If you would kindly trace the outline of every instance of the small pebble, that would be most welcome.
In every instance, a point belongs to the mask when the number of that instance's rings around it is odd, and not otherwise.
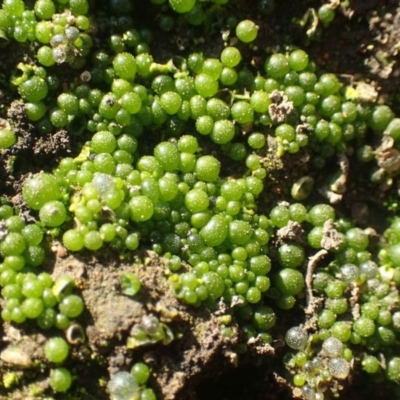
[[[13,347],[8,347],[0,353],[0,358],[6,363],[18,366],[27,368],[31,366],[32,365],[32,361],[30,357],[27,353],[20,349]]]

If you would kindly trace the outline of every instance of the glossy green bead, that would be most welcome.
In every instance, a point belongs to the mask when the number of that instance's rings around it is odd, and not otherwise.
[[[265,62],[264,67],[265,71],[270,78],[277,79],[282,78],[285,74],[289,72],[290,68],[288,59],[285,55],[278,53],[274,54]]]
[[[59,337],[57,337],[48,339],[45,345],[44,350],[46,358],[51,362],[60,363],[64,361],[67,357],[69,353],[69,347],[65,340]]]
[[[253,21],[246,19],[248,20],[243,20],[239,22],[239,23],[236,27],[236,34],[239,40],[245,43],[249,43],[255,40],[257,36],[258,32],[258,27]]]
[[[45,204],[39,211],[39,217],[41,221],[45,226],[52,227],[56,227],[62,225],[65,221],[67,217],[67,213],[64,204],[59,201],[50,201]]]
[[[351,329],[351,325],[349,322],[345,321],[336,321],[332,326],[330,330],[333,337],[335,337],[344,343],[350,340],[352,333]]]
[[[56,315],[56,311],[52,308],[45,308],[41,315],[36,319],[37,324],[40,328],[45,330],[50,329],[54,326]]]
[[[29,280],[25,280],[22,287],[22,292],[25,297],[41,298],[44,288],[43,284],[38,280],[36,279]]]
[[[305,253],[303,247],[295,243],[286,243],[279,247],[278,252],[278,260],[282,267],[287,268],[296,268],[300,267],[303,263],[305,259]]]
[[[258,276],[264,276],[270,271],[271,267],[271,262],[268,256],[264,255],[259,255],[257,256],[251,257],[249,261],[250,265],[250,270],[256,274]]]
[[[325,293],[328,297],[332,299],[337,298],[341,298],[347,286],[345,282],[337,280],[335,281],[329,281],[326,286],[325,289]]]
[[[253,233],[253,229],[249,223],[244,221],[237,220],[232,222],[229,225],[229,233],[228,237],[230,241],[231,242],[235,244],[241,245],[244,244],[249,241]]]
[[[5,221],[5,227],[8,232],[22,233],[22,231],[25,226],[25,221],[20,217],[16,215],[13,215],[8,217]]]
[[[386,375],[388,379],[397,383],[399,383],[400,381],[400,358],[398,357],[392,357],[388,362],[387,364]]]
[[[366,355],[362,360],[361,364],[364,371],[365,371],[370,374],[372,374],[377,373],[380,369],[380,364],[378,360],[375,356],[370,355]]]
[[[169,4],[172,9],[176,12],[180,14],[186,13],[190,11],[195,5],[195,0],[169,0]]]
[[[379,309],[378,305],[370,302],[369,302],[362,305],[361,310],[362,315],[372,320],[376,320],[378,318],[379,314]]]
[[[374,321],[369,318],[362,316],[354,322],[353,329],[357,334],[364,338],[372,336],[375,331],[375,325]]]
[[[219,161],[215,157],[211,156],[203,156],[198,158],[195,168],[195,172],[198,178],[203,181],[208,182],[213,182],[217,180],[220,172],[221,165]]]
[[[209,205],[209,197],[204,191],[196,189],[194,189],[185,194],[185,205],[189,210],[190,212],[195,213],[203,211],[207,209]]]
[[[287,207],[283,206],[276,206],[271,210],[270,217],[271,220],[274,225],[280,228],[286,226],[289,221],[290,217],[290,213]]]
[[[341,315],[347,312],[348,308],[348,303],[346,298],[328,298],[326,302],[326,307],[336,314]]]
[[[71,229],[66,231],[63,235],[63,244],[68,250],[73,251],[79,251],[83,249],[84,245],[84,241],[82,236],[78,231],[74,229]]]
[[[160,164],[164,170],[171,172],[178,169],[180,160],[179,153],[175,145],[169,142],[162,142],[155,147],[154,151],[154,155],[156,159]]]
[[[26,247],[26,243],[24,238],[21,233],[13,232],[9,232],[6,236],[0,243],[0,250],[4,256],[16,256],[22,254]]]
[[[59,309],[62,314],[69,318],[75,318],[79,316],[82,312],[84,308],[84,305],[82,300],[79,296],[71,294],[63,298],[59,305]]]
[[[301,71],[305,69],[307,67],[309,60],[308,54],[304,51],[300,49],[299,49],[292,51],[289,56],[289,64],[291,68],[292,69],[296,71]]]
[[[228,223],[223,215],[218,214],[212,217],[207,223],[200,231],[200,235],[204,241],[208,246],[214,247],[222,244],[228,235]]]
[[[288,268],[284,268],[278,272],[275,276],[275,285],[283,295],[290,296],[294,296],[298,294],[303,290],[305,283],[303,275],[297,270]]]
[[[213,124],[212,129],[210,133],[210,136],[213,141],[218,144],[225,144],[231,141],[233,138],[235,134],[235,128],[233,122],[229,120],[220,120],[218,121],[217,121]]]
[[[22,269],[25,265],[26,261],[23,255],[12,255],[4,257],[3,263],[5,270],[4,272],[9,271],[18,271]]]
[[[129,53],[118,53],[114,58],[113,63],[113,67],[116,73],[119,77],[123,79],[130,80],[134,78],[136,74],[137,68],[136,62],[134,57]]]
[[[251,304],[255,304],[259,302],[261,299],[261,291],[259,288],[255,287],[250,287],[247,291],[245,297],[247,301]]]
[[[141,222],[149,220],[152,216],[154,212],[154,208],[153,204],[149,198],[145,196],[136,196],[131,199],[129,203],[131,219],[136,222]]]
[[[357,251],[362,251],[366,249],[369,241],[367,236],[362,229],[358,228],[350,228],[346,233],[346,237],[347,245]]]
[[[275,325],[276,319],[276,315],[272,308],[263,305],[258,307],[255,309],[253,317],[253,322],[257,328],[263,331],[266,331],[270,329]]]
[[[142,363],[136,363],[132,366],[131,371],[131,373],[135,379],[136,379],[139,384],[145,384],[150,376],[150,369],[146,364]]]
[[[213,299],[217,299],[221,297],[225,289],[225,285],[223,279],[215,272],[213,272],[209,271],[211,272],[206,272],[202,277],[202,279],[209,294]]]
[[[315,249],[319,249],[322,247],[321,243],[323,236],[323,228],[318,226],[310,230],[310,231],[307,236],[307,241],[310,246]]]
[[[64,368],[56,368],[51,371],[50,376],[50,385],[52,389],[56,392],[64,393],[65,392],[69,389],[72,383],[72,378],[71,374],[68,369]]]
[[[89,232],[85,234],[83,238],[84,246],[89,250],[97,250],[101,248],[103,244],[103,241],[99,232],[95,231],[89,231]]]
[[[315,206],[309,211],[309,218],[311,223],[315,226],[323,226],[323,225],[326,221],[330,219],[333,220],[335,219],[335,213],[333,209],[330,205],[324,204],[320,204]]]
[[[36,76],[34,76],[27,80],[20,85],[18,89],[21,96],[26,100],[30,102],[36,102],[42,100],[47,96],[48,92],[48,88],[47,84],[45,80]]]
[[[33,298],[31,297],[24,300],[21,305],[21,309],[26,318],[32,319],[36,319],[37,318],[43,313],[44,309],[44,305],[42,300],[38,298]]]
[[[0,129],[0,149],[6,149],[14,145],[17,140],[15,133],[12,130],[8,129]]]
[[[381,132],[385,130],[385,129],[394,118],[394,114],[392,110],[388,106],[384,105],[376,105],[373,109],[368,121],[369,126],[373,129]]]
[[[296,222],[301,223],[306,219],[307,215],[307,211],[303,204],[298,203],[294,203],[289,206],[290,219]]]
[[[25,181],[22,192],[24,200],[28,206],[35,210],[39,210],[43,206],[49,201],[57,200],[60,194],[60,191],[55,177],[49,174],[43,173],[39,173]]]
[[[330,310],[323,309],[318,315],[318,324],[319,328],[324,329],[328,329],[335,323],[336,319],[336,315]]]
[[[205,73],[199,73],[195,78],[195,86],[197,93],[205,98],[209,98],[214,96],[217,92],[219,88],[218,81],[209,75]]]
[[[388,133],[393,139],[397,141],[400,137],[400,119],[398,118],[393,118],[389,123],[385,129],[385,133]]]
[[[225,47],[220,56],[222,63],[228,67],[234,68],[238,65],[242,58],[240,51],[235,47]]]

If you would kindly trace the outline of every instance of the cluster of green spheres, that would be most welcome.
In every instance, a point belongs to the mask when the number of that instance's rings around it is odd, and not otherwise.
[[[133,365],[130,372],[119,372],[112,377],[108,384],[108,389],[113,400],[121,400],[135,398],[140,398],[140,400],[156,400],[155,392],[151,389],[146,387],[146,384],[150,376],[151,370],[145,363],[138,362]]]
[[[301,388],[304,397],[312,399],[323,398],[326,387],[333,379],[346,380],[351,372],[351,364],[357,357],[361,362],[362,369],[376,380],[386,378],[395,382],[399,381],[399,360],[393,349],[399,338],[399,313],[396,306],[398,302],[399,294],[397,286],[399,282],[398,256],[398,219],[394,220],[385,234],[389,241],[380,252],[380,260],[374,261],[373,255],[369,250],[369,236],[364,230],[353,226],[350,221],[336,218],[332,207],[325,205],[316,205],[309,212],[309,222],[314,226],[309,232],[307,237],[308,245],[315,249],[324,249],[324,226],[332,221],[337,244],[334,248],[325,248],[335,256],[332,261],[319,261],[318,267],[313,276],[312,286],[317,296],[324,300],[317,313],[317,330],[308,333],[303,327],[289,329],[286,335],[286,342],[290,348],[299,352],[286,354],[285,364],[293,375],[293,384]],[[382,365],[382,356],[389,366]]]
[[[75,285],[74,281],[69,276],[60,276],[55,281],[49,273],[40,271],[40,267],[44,262],[46,254],[43,244],[44,230],[39,224],[28,224],[19,216],[14,214],[13,208],[4,203],[0,208],[0,212],[2,219],[2,234],[0,242],[0,249],[3,259],[0,265],[0,274],[1,296],[4,302],[1,314],[2,320],[20,325],[26,321],[35,321],[38,328],[44,331],[48,331],[55,328],[65,332],[71,326],[84,310],[84,304],[82,298],[73,292]],[[69,351],[69,345],[64,339],[55,337],[48,340],[44,348],[46,359],[53,363],[61,363],[67,358]],[[70,372],[62,367],[51,373],[50,384],[55,391],[63,392],[68,389],[72,381]]]
[[[114,251],[126,259],[148,248],[164,259],[166,277],[176,296],[188,305],[213,310],[225,303],[227,312],[220,318],[225,336],[230,337],[234,323],[241,329],[238,353],[245,352],[251,345],[285,339],[289,351],[283,359],[292,383],[306,400],[322,400],[330,387],[349,378],[356,363],[375,379],[400,383],[400,360],[395,351],[400,333],[399,291],[400,277],[400,222],[396,218],[384,233],[378,257],[368,232],[346,218],[337,218],[337,208],[318,197],[316,179],[335,158],[349,156],[356,162],[372,167],[372,185],[394,177],[399,167],[377,143],[385,137],[396,155],[400,131],[400,120],[387,105],[362,104],[356,96],[352,97],[335,74],[320,72],[302,48],[265,56],[257,72],[245,55],[256,51],[260,28],[253,20],[228,18],[223,48],[212,56],[194,49],[161,65],[151,50],[153,35],[150,29],[139,29],[134,21],[136,2],[111,0],[101,7],[114,16],[106,20],[98,16],[88,0],[35,0],[32,10],[21,0],[4,0],[0,12],[0,34],[9,41],[31,46],[32,62],[18,64],[11,80],[11,95],[23,103],[27,121],[43,136],[65,129],[76,144],[74,156],[62,158],[54,169],[29,174],[22,187],[22,200],[36,221],[31,223],[4,199],[0,206],[0,284],[4,306],[0,315],[6,323],[20,324],[34,320],[41,331],[60,330],[44,343],[44,361],[50,366],[49,383],[53,392],[66,393],[80,379],[67,367],[72,347],[66,333],[86,308],[71,277],[55,278],[43,270],[49,243],[56,238],[69,253]],[[161,30],[171,32],[177,24],[187,23],[197,29],[210,25],[207,17],[229,1],[150,0],[148,10],[156,10]],[[139,361],[130,370],[113,374],[106,389],[113,400],[152,400],[157,397],[150,387],[151,369]],[[296,181],[301,190],[283,194],[289,202],[270,201],[270,179],[271,159],[308,160],[310,175]],[[127,352],[156,342],[167,346],[175,337],[174,332],[155,315],[134,324],[127,342]],[[18,140],[18,129],[10,120],[0,128],[0,150],[6,155],[11,155]],[[121,294],[136,295],[142,282],[132,272],[121,276]],[[314,15],[326,27],[335,17],[334,5],[322,5]],[[276,6],[275,1],[259,1],[258,8],[265,16]],[[303,308],[313,316],[313,324],[292,317]],[[103,41],[93,36],[98,31]],[[371,143],[371,134],[379,139]]]
[[[3,258],[1,265],[0,283],[2,287],[1,295],[6,301],[1,314],[4,321],[12,321],[19,324],[28,319],[34,319],[42,329],[49,329],[54,326],[60,329],[68,327],[70,318],[78,317],[83,310],[83,301],[79,296],[72,294],[71,290],[74,284],[71,278],[61,277],[54,282],[52,277],[46,272],[37,273],[36,269],[45,261],[45,251],[41,243],[44,236],[43,230],[37,224],[26,224],[22,218],[13,214],[13,208],[5,204],[0,207],[0,212],[3,218],[4,226],[0,243],[0,248]]]

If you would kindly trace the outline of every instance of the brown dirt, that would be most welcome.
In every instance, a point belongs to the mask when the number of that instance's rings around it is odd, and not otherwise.
[[[144,360],[152,369],[151,385],[162,399],[195,399],[195,389],[201,380],[215,375],[216,371],[234,366],[237,361],[234,348],[238,340],[237,327],[233,327],[232,337],[228,339],[222,333],[223,326],[216,315],[204,308],[194,309],[183,305],[175,296],[170,285],[166,280],[164,262],[151,253],[147,254],[145,264],[133,265],[117,261],[115,256],[95,258],[91,256],[81,257],[67,256],[58,245],[53,268],[53,278],[65,275],[72,277],[80,288],[86,307],[86,312],[76,321],[84,327],[86,339],[84,343],[72,347],[72,361],[68,363],[76,372],[78,376],[79,386],[85,387],[88,394],[100,400],[109,398],[98,382],[99,377],[129,369],[133,362],[139,358]],[[145,316],[155,316],[173,331],[175,338],[168,346],[160,344],[142,345],[132,350],[127,349],[127,345],[133,325],[142,321]],[[24,336],[6,323],[4,341],[24,351],[34,360],[43,360],[43,345],[46,339],[42,334],[33,332],[28,336]],[[140,279],[142,286],[139,294],[132,298],[121,293],[121,275],[134,272]],[[9,364],[0,361],[0,370]]]

